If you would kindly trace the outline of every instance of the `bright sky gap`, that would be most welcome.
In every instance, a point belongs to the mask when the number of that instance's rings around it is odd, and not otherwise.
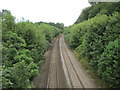
[[[88,2],[88,0],[1,0],[0,10],[5,9],[10,10],[13,16],[17,17],[15,18],[21,20],[21,18],[25,17],[25,20],[28,20],[33,22],[37,22],[41,21],[46,22],[51,22],[58,23],[56,22],[63,23],[64,23],[66,27],[67,26],[72,25],[77,19],[79,16],[82,10],[87,7],[91,5]]]

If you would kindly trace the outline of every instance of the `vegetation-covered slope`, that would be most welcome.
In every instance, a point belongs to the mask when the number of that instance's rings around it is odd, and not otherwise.
[[[89,7],[84,10],[78,19],[76,23],[78,23],[79,24],[75,24],[67,28],[65,28],[65,35],[66,39],[70,46],[71,47],[77,51],[82,57],[86,57],[89,63],[96,71],[96,72],[103,81],[105,81],[108,86],[114,88],[120,88],[120,60],[119,56],[120,44],[117,42],[120,42],[120,2],[118,3],[103,3]]]
[[[35,24],[31,22],[27,21],[15,23],[15,19],[14,18],[9,11],[3,15],[2,24],[2,44],[3,42],[2,51],[2,78],[3,84],[2,82],[3,88],[29,88],[34,87],[31,81],[32,81],[33,78],[38,75],[39,67],[39,65],[43,62],[44,58],[44,54],[55,36],[61,32],[61,30],[53,26],[46,24],[43,23],[39,25],[40,24]]]

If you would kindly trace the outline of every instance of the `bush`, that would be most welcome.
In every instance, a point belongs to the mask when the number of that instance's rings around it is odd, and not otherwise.
[[[120,45],[117,44],[120,42],[120,38],[118,38],[114,41],[109,42],[109,43],[106,47],[103,53],[102,53],[100,58],[98,62],[98,73],[100,77],[104,80],[109,83],[110,87],[119,88],[120,88],[119,83],[120,85],[120,66],[119,55],[119,51],[117,50],[120,50]]]

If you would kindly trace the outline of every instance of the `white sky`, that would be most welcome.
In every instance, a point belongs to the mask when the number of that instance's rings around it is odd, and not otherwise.
[[[51,22],[58,23],[56,22],[64,23],[66,27],[67,26],[72,25],[77,19],[79,17],[80,13],[81,12],[83,8],[90,6],[90,3],[89,5],[88,0],[0,0],[1,5],[0,6],[0,10],[5,9],[10,10],[13,16],[14,16],[18,19],[21,20],[22,17],[24,17],[26,21],[27,20],[34,22],[44,21],[45,22]]]

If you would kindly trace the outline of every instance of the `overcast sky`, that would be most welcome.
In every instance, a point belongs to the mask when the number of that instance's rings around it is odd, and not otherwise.
[[[88,0],[1,0],[0,3],[1,3],[0,8],[0,10],[5,9],[10,10],[13,16],[14,16],[18,19],[20,20],[23,16],[24,17],[26,21],[27,20],[34,22],[44,21],[45,22],[51,22],[58,23],[56,22],[64,23],[66,27],[67,26],[72,25],[77,19],[79,16],[83,8],[84,9],[86,7],[90,6],[90,3],[89,5]]]

